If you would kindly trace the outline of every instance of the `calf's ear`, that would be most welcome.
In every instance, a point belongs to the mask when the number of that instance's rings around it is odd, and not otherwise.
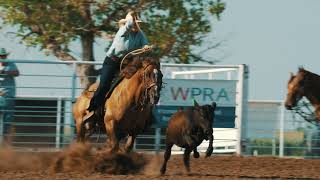
[[[214,102],[213,101],[211,105],[213,110],[215,110],[216,107],[216,103]]]
[[[199,107],[199,105],[196,100],[193,100],[194,107]]]

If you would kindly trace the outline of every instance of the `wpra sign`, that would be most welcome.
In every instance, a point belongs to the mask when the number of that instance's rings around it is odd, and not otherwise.
[[[193,106],[193,100],[195,99],[200,105],[211,104],[214,100],[217,104],[217,105],[214,127],[221,128],[232,128],[236,126],[234,122],[235,118],[236,94],[236,85],[237,81],[233,80],[197,80],[169,79],[164,79],[165,85],[161,92],[160,104],[157,106],[156,110],[158,122],[160,126],[166,127],[168,121],[171,116],[181,107]]]
[[[193,103],[193,99],[197,100],[199,104],[203,105],[204,104],[209,104],[214,101],[221,107],[226,107],[235,106],[236,88],[236,81],[232,80],[194,80],[172,79],[165,79],[165,88],[161,92],[160,105],[179,106],[191,106]]]

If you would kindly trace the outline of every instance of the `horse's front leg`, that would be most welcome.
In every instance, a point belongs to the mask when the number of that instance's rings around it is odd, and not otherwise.
[[[119,148],[119,141],[116,135],[117,131],[116,123],[115,120],[110,118],[111,117],[106,116],[105,119],[105,125],[107,137],[107,143],[109,143],[110,151],[113,152],[117,152]]]
[[[126,153],[131,152],[133,148],[136,136],[137,135],[129,135],[129,136],[126,142],[125,147],[124,149]]]

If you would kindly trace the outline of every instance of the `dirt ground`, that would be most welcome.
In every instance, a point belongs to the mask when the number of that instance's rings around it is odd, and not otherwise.
[[[185,179],[283,179],[320,179],[320,159],[311,159],[309,160],[303,159],[264,157],[243,157],[214,155],[209,158],[200,157],[199,159],[195,159],[191,156],[190,167],[191,165],[191,172],[187,173],[184,168],[182,160],[182,155],[173,155],[168,163],[166,175],[160,176],[159,171],[163,159],[162,155],[158,156],[145,153],[133,153],[129,155],[123,155],[111,156],[105,153],[98,153],[89,146],[84,147],[77,145],[61,153],[23,153],[15,152],[9,149],[4,149],[0,150],[0,180],[31,179],[41,180],[60,179],[85,179],[89,180],[112,179],[172,179],[176,180]]]

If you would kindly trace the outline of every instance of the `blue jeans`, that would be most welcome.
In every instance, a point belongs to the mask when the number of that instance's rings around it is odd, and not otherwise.
[[[103,105],[106,94],[110,89],[112,81],[115,76],[115,74],[119,71],[120,61],[121,60],[115,61],[110,58],[111,57],[106,57],[103,64],[102,71],[101,69],[100,81],[99,85],[92,98],[90,102],[90,106],[88,108],[89,111],[91,111],[95,110]]]
[[[6,106],[1,108],[1,113],[3,113],[3,120],[2,118],[3,124],[3,133],[5,134],[9,134],[11,130],[13,118],[14,112],[14,108],[15,104],[14,97],[5,97],[6,99]]]

